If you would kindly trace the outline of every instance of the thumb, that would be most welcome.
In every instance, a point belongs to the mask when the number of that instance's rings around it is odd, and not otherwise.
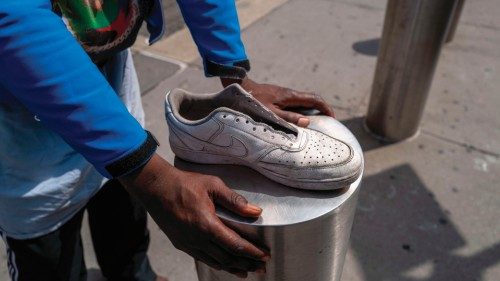
[[[274,110],[277,115],[282,118],[286,121],[294,124],[300,127],[306,127],[310,124],[309,118],[301,114],[295,112],[283,110],[278,108]]]
[[[212,195],[214,202],[233,212],[245,217],[259,217],[262,212],[262,209],[250,203],[241,195],[235,192],[225,185],[226,184],[221,183],[213,187]]]

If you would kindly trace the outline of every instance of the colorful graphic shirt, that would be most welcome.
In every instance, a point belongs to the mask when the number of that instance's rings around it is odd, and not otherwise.
[[[140,28],[144,19],[148,17],[153,5],[152,0],[53,0],[54,9],[60,11],[69,24],[71,30],[87,53],[95,60],[107,57],[129,47],[134,43]]]

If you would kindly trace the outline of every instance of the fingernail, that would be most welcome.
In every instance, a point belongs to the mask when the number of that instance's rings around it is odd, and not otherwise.
[[[262,212],[262,209],[259,207],[250,203],[248,203],[247,206],[247,208],[254,212],[258,212],[258,213]]]
[[[298,119],[297,125],[301,127],[307,127],[309,125],[310,121],[308,118],[306,118],[302,117]]]

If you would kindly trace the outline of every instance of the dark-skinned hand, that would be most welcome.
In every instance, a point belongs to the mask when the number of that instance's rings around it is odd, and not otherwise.
[[[268,252],[254,245],[223,224],[221,220],[216,216],[214,204],[219,204],[229,210],[246,217],[259,217],[263,210],[247,202],[245,198],[230,189],[217,177],[181,171],[173,167],[158,155],[154,155],[152,159],[142,168],[138,171],[119,179],[130,193],[141,201],[152,217],[176,248],[185,252],[197,259],[218,270],[225,270],[240,277],[246,277],[248,272],[265,272],[265,263],[270,257]]]
[[[243,80],[221,78],[221,84],[225,87],[233,83],[238,83],[248,92],[249,92],[264,105],[280,117],[289,122],[297,125],[301,127],[307,127],[309,124],[309,119],[305,116],[301,114],[287,110],[290,108],[302,108],[315,109],[328,116],[334,117],[334,113],[332,109],[321,96],[315,93],[295,91],[296,90],[269,84],[262,84],[255,82],[246,76]]]

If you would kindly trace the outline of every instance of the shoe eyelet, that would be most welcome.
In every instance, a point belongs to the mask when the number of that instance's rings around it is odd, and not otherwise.
[[[247,120],[244,122],[247,124],[250,122]]]
[[[253,131],[256,131],[256,127],[253,127]]]
[[[228,116],[224,114],[222,117],[225,118]]]
[[[235,122],[239,122],[239,118],[237,118],[236,117]]]
[[[265,132],[267,132],[267,129],[265,128],[262,130]]]

